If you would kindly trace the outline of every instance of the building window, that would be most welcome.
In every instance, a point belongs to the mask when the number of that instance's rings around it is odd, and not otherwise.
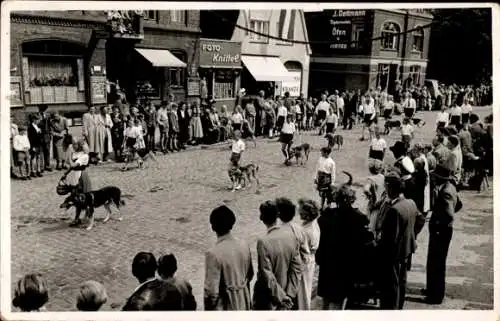
[[[144,12],[144,19],[149,20],[153,20],[157,21],[158,17],[158,11],[154,10],[147,10],[145,11]]]
[[[389,82],[390,65],[388,64],[380,64],[378,65],[377,82],[377,87],[381,86],[382,90],[386,90],[388,86]]]
[[[420,29],[415,30],[413,33],[413,37],[412,50],[415,51],[421,52],[423,51],[424,41],[424,32],[422,28],[418,27]]]
[[[250,28],[252,31],[260,33],[258,34],[251,32],[250,33],[250,39],[255,41],[267,43],[269,42],[269,38],[265,36],[264,36],[259,34],[270,35],[269,34],[269,23],[268,21],[256,20],[251,20],[250,23]]]
[[[170,78],[170,86],[173,87],[185,87],[186,79],[186,68],[170,68],[169,74]],[[172,54],[180,60],[186,63],[187,63],[187,56],[185,52],[181,51],[171,51]]]
[[[420,78],[421,70],[421,66],[416,65],[412,65],[411,67],[410,65],[409,78],[413,79],[412,80],[412,84],[415,85],[420,85]]]
[[[398,50],[399,48],[399,34],[401,31],[401,29],[398,24],[391,22],[387,22],[383,24],[381,31],[381,40],[382,48],[385,49],[394,50]]]
[[[362,43],[364,35],[364,27],[354,26],[353,25],[352,38],[351,48],[361,49],[363,47],[363,43]]]
[[[170,21],[175,24],[186,24],[186,20],[187,12],[186,10],[174,10],[170,11]]]

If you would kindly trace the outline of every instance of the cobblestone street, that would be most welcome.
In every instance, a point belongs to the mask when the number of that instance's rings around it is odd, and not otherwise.
[[[120,165],[111,163],[89,168],[94,190],[111,184],[120,187],[125,195],[126,206],[122,208],[123,221],[111,220],[103,225],[104,209],[96,209],[96,223],[93,230],[89,232],[82,228],[71,228],[67,225],[73,217],[74,209],[66,212],[58,208],[64,198],[55,194],[55,187],[62,173],[53,173],[29,182],[13,181],[11,222],[12,236],[12,283],[25,273],[40,272],[48,279],[50,300],[46,307],[50,311],[74,311],[76,294],[79,286],[84,280],[94,280],[104,283],[110,299],[102,310],[119,310],[138,284],[131,274],[131,261],[138,251],[151,251],[157,256],[171,252],[177,256],[179,266],[178,275],[186,278],[192,283],[199,309],[203,309],[204,253],[216,240],[208,222],[210,211],[224,202],[237,214],[237,221],[233,232],[237,237],[244,238],[252,244],[254,264],[256,269],[255,239],[266,231],[259,219],[258,205],[263,201],[284,195],[295,201],[301,197],[317,198],[313,183],[317,158],[324,139],[312,133],[304,133],[296,143],[307,142],[314,148],[306,167],[284,166],[278,142],[259,139],[257,149],[250,142],[243,157],[242,163],[254,162],[260,166],[261,193],[256,193],[255,186],[235,193],[228,191],[229,184],[226,172],[230,152],[219,147],[199,148],[159,157],[159,166],[149,160],[144,170],[119,171]],[[448,260],[447,298],[441,306],[428,306],[418,302],[418,289],[425,286],[425,269],[428,235],[426,226],[419,238],[419,245],[409,277],[407,309],[493,309],[493,185],[490,181],[490,189],[482,194],[467,191],[460,193],[465,207],[458,213]],[[337,180],[347,180],[340,171],[346,170],[354,174],[354,181],[361,184],[368,174],[367,165],[368,142],[359,142],[360,126],[351,131],[338,130],[344,137],[344,146],[341,151],[334,151],[333,157],[337,164]],[[434,133],[435,113],[418,113],[428,124],[423,128],[417,129],[416,140],[429,143]],[[395,131],[385,139],[391,146],[399,134]],[[476,110],[482,118],[492,111],[489,107]],[[315,298],[315,306],[319,307],[320,299]],[[151,190],[155,187],[162,187],[156,193]],[[387,159],[392,163],[392,154]]]

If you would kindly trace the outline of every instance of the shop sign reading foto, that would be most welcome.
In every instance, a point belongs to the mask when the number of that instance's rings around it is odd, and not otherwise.
[[[207,52],[212,54],[212,62],[215,63],[234,63],[236,64],[240,62],[240,54],[237,54],[223,53],[223,46],[218,44],[202,44],[202,51]]]

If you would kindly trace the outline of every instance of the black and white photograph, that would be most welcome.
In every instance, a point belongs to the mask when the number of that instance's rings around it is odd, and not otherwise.
[[[498,105],[498,30],[499,6],[491,4],[415,4],[251,3],[237,2],[219,3],[119,2],[94,2],[8,1],[2,5],[2,65],[1,312],[5,320],[65,320],[42,312],[81,312],[71,316],[85,319],[89,312],[114,312],[112,319],[124,319],[130,311],[258,311],[263,312],[431,310],[494,310],[494,101]]]

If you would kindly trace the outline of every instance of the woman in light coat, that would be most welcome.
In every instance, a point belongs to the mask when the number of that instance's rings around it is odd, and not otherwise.
[[[298,200],[299,208],[299,214],[302,221],[302,227],[304,234],[308,252],[304,257],[304,268],[300,285],[301,290],[298,291],[298,306],[299,310],[310,310],[311,308],[312,291],[314,274],[316,265],[315,262],[315,255],[319,245],[320,234],[320,230],[316,220],[319,215],[319,207],[313,200],[303,199]]]
[[[87,143],[89,148],[90,153],[95,153],[96,131],[96,120],[98,115],[95,114],[95,108],[94,106],[90,106],[88,112],[84,114],[82,118],[83,130],[83,136]]]
[[[102,106],[100,109],[100,114],[96,118],[96,136],[95,151],[98,155],[99,161],[104,161],[108,154],[113,151],[112,144],[111,133],[110,129],[112,128],[113,124],[112,120],[109,114],[109,108],[106,106]]]

